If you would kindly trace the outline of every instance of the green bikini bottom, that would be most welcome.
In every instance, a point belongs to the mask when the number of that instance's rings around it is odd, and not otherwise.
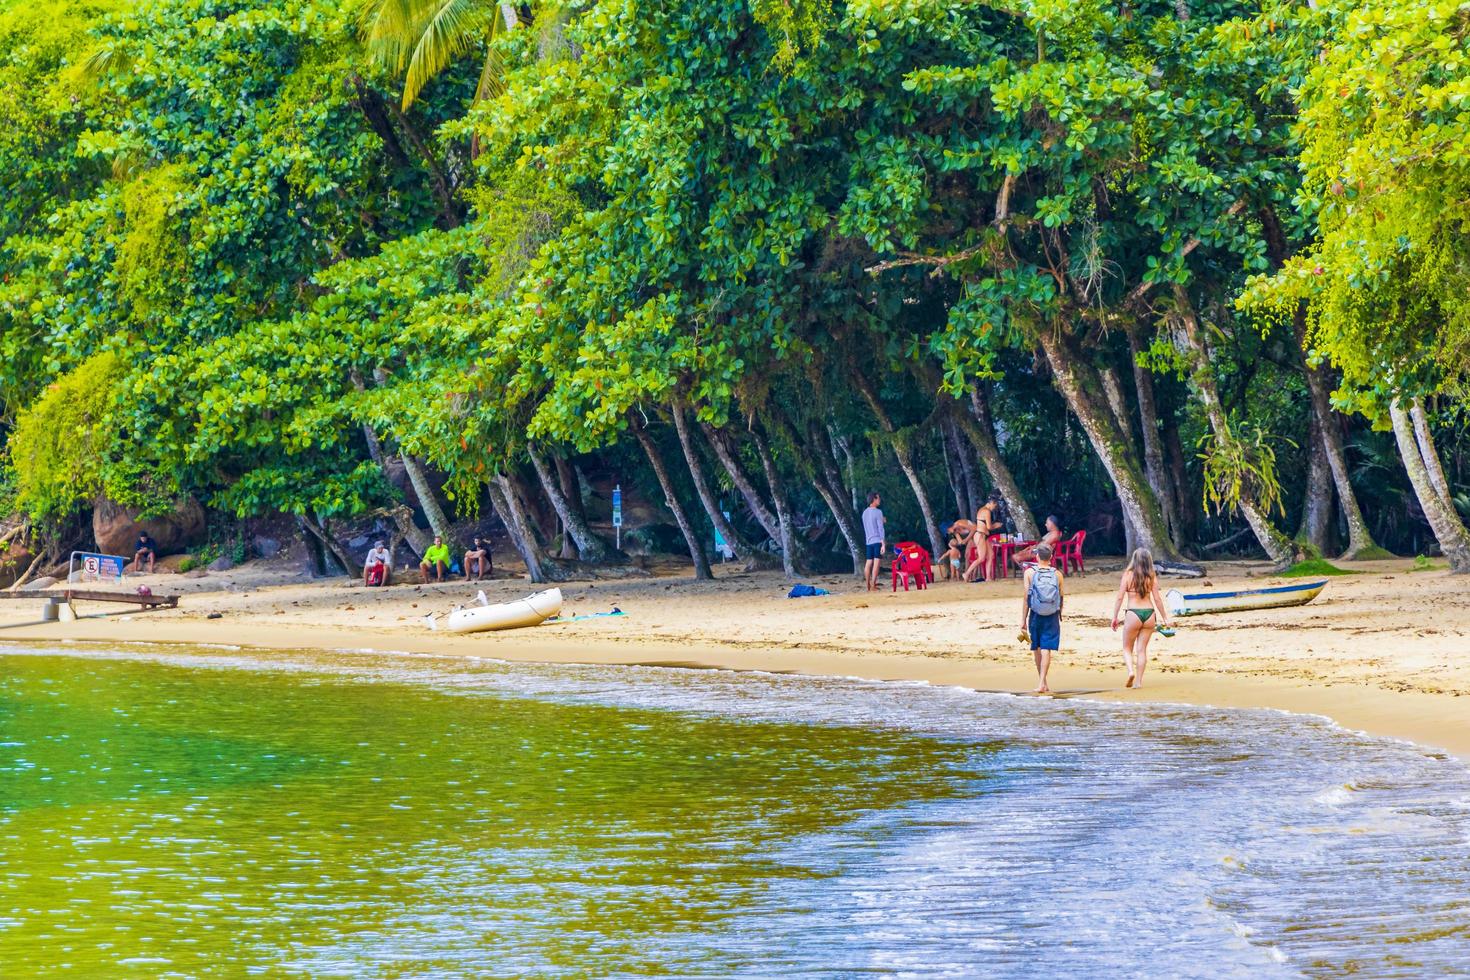
[[[1155,610],[1151,608],[1142,609],[1130,607],[1128,611],[1134,613],[1139,619],[1142,624],[1146,625],[1152,616]]]

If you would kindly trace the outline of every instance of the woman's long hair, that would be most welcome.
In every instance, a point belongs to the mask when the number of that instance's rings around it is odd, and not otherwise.
[[[1157,580],[1157,574],[1151,552],[1144,548],[1138,548],[1132,554],[1126,571],[1129,577],[1129,591],[1134,595],[1145,597],[1151,593]]]

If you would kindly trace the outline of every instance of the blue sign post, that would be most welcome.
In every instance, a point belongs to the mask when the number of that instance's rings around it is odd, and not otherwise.
[[[617,549],[621,551],[622,501],[620,483],[614,487],[612,502],[613,511],[612,520],[615,531]]]

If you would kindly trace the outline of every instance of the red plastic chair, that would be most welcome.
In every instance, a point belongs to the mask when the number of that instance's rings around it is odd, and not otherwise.
[[[925,589],[931,573],[930,569],[931,557],[925,549],[912,542],[903,542],[895,547],[896,553],[891,567],[892,581],[892,591],[896,591],[901,578],[905,591],[909,591],[909,584],[912,579],[919,590]]]
[[[1083,546],[1087,532],[1079,529],[1072,538],[1059,541],[1054,556],[1054,565],[1066,574],[1071,571],[1075,571],[1080,574],[1085,574],[1085,566],[1083,558]]]

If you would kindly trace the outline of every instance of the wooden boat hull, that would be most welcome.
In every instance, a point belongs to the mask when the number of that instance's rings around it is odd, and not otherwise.
[[[458,609],[450,613],[441,627],[431,621],[431,628],[458,633],[469,633],[535,626],[560,613],[563,602],[561,590],[554,588],[518,600],[490,605]]]
[[[1171,589],[1164,598],[1171,615],[1177,617],[1298,606],[1311,602],[1323,589],[1328,581],[1323,580],[1296,585],[1241,591],[1186,594]]]

